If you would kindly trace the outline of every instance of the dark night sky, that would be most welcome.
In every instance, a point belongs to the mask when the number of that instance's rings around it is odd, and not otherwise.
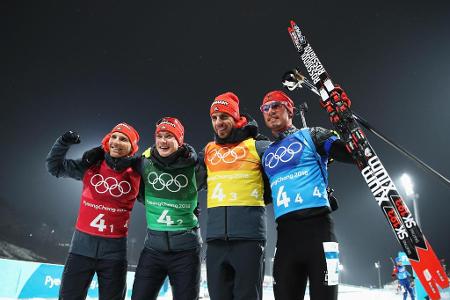
[[[45,221],[66,239],[74,223],[79,203],[81,183],[68,179],[55,179],[46,173],[44,162],[47,153],[55,139],[67,130],[76,130],[81,134],[82,144],[73,147],[69,155],[77,158],[87,149],[99,144],[104,135],[118,122],[125,121],[135,126],[141,134],[141,150],[153,144],[154,123],[164,115],[177,116],[185,125],[187,142],[199,150],[213,137],[208,112],[213,97],[228,90],[234,91],[241,99],[241,110],[254,116],[266,134],[259,108],[263,95],[271,89],[281,89],[280,78],[286,70],[302,65],[286,31],[291,18],[299,24],[334,81],[342,85],[353,101],[353,108],[374,126],[446,176],[450,176],[450,162],[448,158],[450,114],[450,4],[431,1],[391,3],[380,1],[279,1],[262,2],[250,0],[240,4],[190,1],[147,1],[143,4],[129,1],[2,1],[0,5],[1,55],[0,121],[1,137],[0,218],[37,227]],[[330,180],[340,201],[340,208],[334,216],[344,267],[343,282],[374,286],[377,281],[374,261],[381,260],[384,281],[389,280],[390,265],[389,256],[394,256],[400,248],[356,167],[337,163],[330,167]],[[404,171],[410,173],[416,185],[422,228],[438,255],[450,261],[449,225],[450,189],[369,133],[369,139],[395,182]],[[310,126],[330,126],[315,96],[303,90],[290,95],[299,103],[307,100],[310,110],[306,118]],[[143,208],[139,203],[134,212],[130,236],[137,239],[137,248],[141,247],[145,229]],[[273,252],[273,226],[269,217],[270,234],[268,249]],[[1,225],[0,233],[10,227]]]

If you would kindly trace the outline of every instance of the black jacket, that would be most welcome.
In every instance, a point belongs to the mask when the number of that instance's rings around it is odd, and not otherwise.
[[[93,258],[120,260],[126,259],[127,238],[109,238],[94,236],[75,230],[69,251],[68,252]],[[46,161],[46,166],[49,173],[56,177],[60,177],[73,178],[81,181],[85,173],[92,165],[81,159],[74,160],[65,158],[70,146],[62,141],[61,136],[55,142],[47,156]],[[119,171],[132,166],[134,159],[130,157],[114,159],[109,154],[105,154],[104,158],[108,166],[113,169]]]

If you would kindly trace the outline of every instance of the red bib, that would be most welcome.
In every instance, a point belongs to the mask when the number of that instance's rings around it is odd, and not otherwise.
[[[83,189],[78,217],[76,227],[80,231],[93,235],[112,238],[127,237],[128,229],[128,223],[133,206],[139,191],[140,175],[130,167],[121,172],[113,171],[104,160],[100,166],[94,166],[88,169],[83,178]]]

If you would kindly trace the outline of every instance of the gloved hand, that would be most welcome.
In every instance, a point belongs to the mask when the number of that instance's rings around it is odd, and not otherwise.
[[[269,138],[266,136],[262,134],[258,133],[255,137],[254,139],[257,141],[262,140],[269,141]]]
[[[346,112],[351,105],[351,102],[344,90],[338,85],[335,85],[335,87],[331,93],[329,98],[325,101],[320,104],[326,109],[329,114],[331,123],[338,123],[347,112]]]
[[[80,136],[77,132],[73,131],[68,131],[62,135],[61,138],[64,143],[68,145],[77,144],[81,143]]]
[[[350,107],[351,106],[351,102],[344,90],[338,85],[335,85],[335,89],[331,92],[330,98],[333,98],[334,101],[339,108],[340,106],[340,110],[343,111]]]
[[[193,212],[196,217],[199,218],[201,213],[201,210],[199,205],[197,205]]]
[[[338,203],[337,198],[333,195],[334,189],[333,189],[328,186],[326,190],[327,192],[330,205],[332,211],[336,211],[339,207]]]
[[[90,167],[91,166],[96,164],[100,161],[104,160],[104,157],[105,153],[102,147],[100,146],[93,148],[84,152],[83,157],[82,155],[82,160],[85,165]]]

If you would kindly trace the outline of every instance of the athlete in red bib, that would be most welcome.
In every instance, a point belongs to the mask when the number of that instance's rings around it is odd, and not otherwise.
[[[71,145],[80,143],[80,136],[71,130],[59,137],[48,154],[46,162],[49,173],[57,177],[68,177],[83,181],[83,187],[76,227],[62,277],[59,299],[85,299],[94,274],[97,272],[100,300],[116,300],[124,299],[126,291],[126,274],[127,270],[126,251],[128,223],[133,206],[139,192],[140,176],[132,167],[136,159],[133,155],[137,152],[138,148],[139,135],[133,127],[125,123],[120,123],[113,128],[111,132],[106,135],[102,142],[102,146],[86,152],[81,159],[74,160],[65,158]]]
[[[110,168],[105,159],[99,166],[95,165],[87,170],[83,178],[83,190],[80,205],[80,210],[76,226],[77,230],[93,235],[112,238],[125,237],[128,231],[128,222],[139,188],[140,176],[136,171],[129,167],[121,171],[116,171]]]

